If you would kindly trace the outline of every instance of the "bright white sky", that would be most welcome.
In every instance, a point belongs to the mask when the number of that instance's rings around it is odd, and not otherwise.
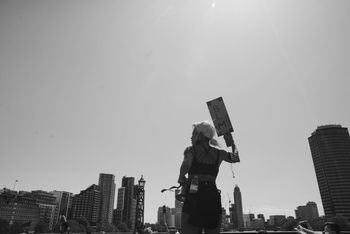
[[[241,163],[233,166],[236,176],[233,180],[229,164],[222,165],[217,181],[222,193],[223,205],[227,208],[236,183],[242,191],[244,212],[262,213],[266,216],[277,214],[294,215],[294,208],[315,200],[322,215],[322,205],[307,139],[318,125],[337,123],[350,128],[349,93],[350,79],[350,1],[318,0],[281,1],[277,0],[214,0],[96,1],[0,0],[0,187],[12,188],[17,178],[16,190],[61,190],[77,193],[98,181],[99,173],[113,173],[116,177],[116,185],[120,188],[122,176],[132,176],[137,180],[143,175],[146,181],[145,222],[156,222],[158,207],[165,204],[174,208],[173,193],[160,193],[161,189],[175,185],[184,150],[190,143],[193,122],[211,119],[205,102],[220,96],[223,97],[235,130],[234,137],[240,153]]]

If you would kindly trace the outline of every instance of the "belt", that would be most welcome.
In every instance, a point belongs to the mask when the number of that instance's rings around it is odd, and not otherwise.
[[[216,183],[211,181],[199,181],[199,185],[202,186],[200,185],[209,186],[216,186]]]

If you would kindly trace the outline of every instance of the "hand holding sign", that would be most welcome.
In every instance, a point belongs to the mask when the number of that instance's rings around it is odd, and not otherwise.
[[[218,135],[219,136],[223,135],[226,143],[227,148],[228,147],[232,147],[231,162],[240,162],[239,155],[232,136],[233,128],[222,98],[223,97],[219,97],[219,98],[209,101],[207,103],[208,108],[216,130]],[[231,169],[233,177],[234,179],[235,177],[232,167],[232,163],[231,165]]]
[[[222,97],[220,97],[213,100],[207,102],[207,105],[209,109],[210,114],[217,132],[218,136],[220,136],[224,135],[224,137],[227,147],[234,146],[234,143],[231,132],[233,132],[234,131],[232,127],[231,122],[229,117],[225,106]]]

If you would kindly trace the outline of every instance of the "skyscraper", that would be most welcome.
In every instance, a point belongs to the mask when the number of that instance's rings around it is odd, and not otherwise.
[[[242,229],[244,227],[243,214],[243,209],[241,193],[239,187],[236,185],[234,189],[234,207],[235,215],[234,215],[237,221],[237,227],[238,229]]]
[[[101,194],[100,219],[99,217],[101,223],[112,223],[113,219],[114,200],[115,198],[115,176],[112,174],[108,174],[100,173],[99,178],[99,187]]]
[[[114,223],[115,226],[117,226],[123,222],[122,218],[123,214],[124,207],[125,201],[125,189],[126,188],[122,187],[118,189],[117,202],[117,207],[115,213],[114,211],[114,216],[116,217],[112,218],[115,220]]]
[[[132,230],[134,226],[135,220],[132,219],[133,213],[133,205],[135,208],[136,202],[136,201],[134,197],[134,177],[128,177],[124,176],[122,179],[122,187],[126,188],[125,189],[124,200],[124,205],[122,215],[122,222],[126,224],[129,229]]]
[[[75,219],[82,217],[84,217],[88,220],[90,225],[95,226],[97,223],[99,215],[100,205],[100,194],[99,187],[94,184],[90,186],[85,190],[83,190],[78,194],[73,197],[72,212],[72,218]]]
[[[312,156],[317,179],[320,192],[325,215],[328,217],[338,215],[342,215],[350,219],[350,138],[348,130],[340,125],[325,125],[317,128],[308,139]]]

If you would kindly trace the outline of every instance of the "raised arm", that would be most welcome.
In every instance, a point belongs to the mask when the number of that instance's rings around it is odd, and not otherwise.
[[[224,150],[219,149],[220,160],[223,161],[230,163],[235,163],[240,162],[240,160],[238,152],[234,143],[233,142],[233,146],[231,148],[232,152],[228,152]]]
[[[231,163],[241,162],[240,161],[238,151],[236,147],[231,133],[229,133],[224,135],[224,138],[227,145],[231,146],[232,152],[228,152],[221,150],[220,154],[221,158],[221,160]],[[224,152],[226,153],[223,153]]]

